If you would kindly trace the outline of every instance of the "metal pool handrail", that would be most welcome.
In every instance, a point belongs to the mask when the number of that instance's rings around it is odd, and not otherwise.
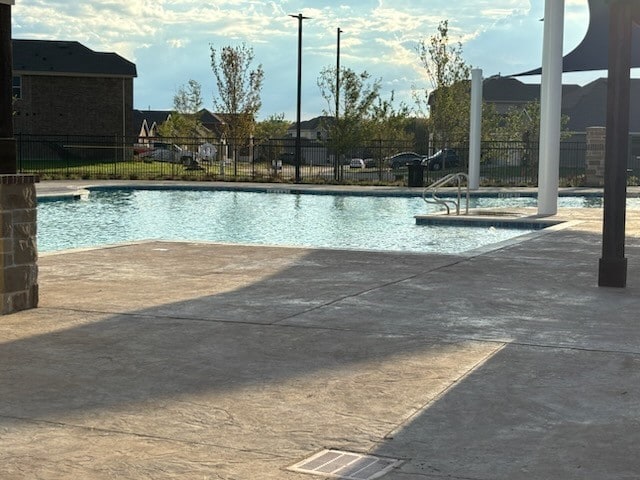
[[[456,215],[460,215],[460,205],[462,196],[461,192],[462,186],[462,180],[466,180],[466,203],[465,214],[469,214],[469,186],[468,175],[460,172],[449,174],[426,187],[423,191],[423,200],[427,203],[442,205],[446,208],[446,214],[449,215],[450,211],[449,203],[455,206],[456,211]],[[453,183],[457,181],[457,200],[447,199],[443,199],[437,196],[437,189]],[[427,196],[431,191],[431,198],[427,198]]]

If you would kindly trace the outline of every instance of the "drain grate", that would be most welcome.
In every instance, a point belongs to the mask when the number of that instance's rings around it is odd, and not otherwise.
[[[399,460],[336,450],[324,450],[289,468],[289,470],[298,472],[324,476],[330,476],[336,478],[350,480],[371,480],[379,478],[387,473],[393,468],[401,463]]]

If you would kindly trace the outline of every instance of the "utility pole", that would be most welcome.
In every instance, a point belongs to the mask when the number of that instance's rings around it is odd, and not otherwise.
[[[12,45],[11,22],[11,6],[15,4],[14,0],[0,0],[0,174],[15,174],[17,170],[16,159],[16,144],[13,131],[13,64]]]
[[[295,183],[301,183],[301,176],[300,172],[301,168],[301,94],[302,72],[302,21],[310,17],[305,17],[301,14],[296,15],[289,15],[290,17],[298,19],[298,66],[297,89],[297,121],[296,134],[295,157]]]

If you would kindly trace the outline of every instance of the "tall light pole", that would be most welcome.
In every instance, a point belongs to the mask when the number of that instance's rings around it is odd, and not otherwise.
[[[340,81],[340,36],[343,32],[338,26],[337,31],[337,50],[336,83],[336,121],[339,117],[339,103]]]
[[[13,130],[13,65],[11,23],[11,5],[15,4],[14,0],[0,0],[0,174],[15,174],[17,170],[16,159],[16,148]]]
[[[297,89],[297,121],[296,134],[295,157],[295,182],[300,184],[301,180],[300,170],[301,164],[301,94],[302,72],[302,20],[307,19],[311,17],[305,17],[301,14],[296,15],[289,15],[290,17],[298,19],[298,66]]]
[[[337,46],[336,79],[336,83],[335,100],[336,104],[335,109],[335,123],[334,136],[335,134],[334,142],[336,146],[334,164],[334,177],[337,181],[339,177],[339,160],[338,137],[339,133],[338,131],[339,111],[340,107],[339,103],[340,97],[340,36],[343,31],[338,26],[337,31]]]

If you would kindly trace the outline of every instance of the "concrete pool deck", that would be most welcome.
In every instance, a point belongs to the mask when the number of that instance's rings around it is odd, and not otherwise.
[[[0,479],[272,479],[311,480],[324,477],[288,471],[289,467],[326,448],[400,459],[403,463],[382,478],[399,480],[472,479],[636,479],[640,474],[640,298],[640,210],[627,211],[628,288],[624,289],[597,288],[597,267],[600,250],[601,211],[597,209],[561,210],[557,218],[574,220],[568,227],[471,255],[435,255],[324,250],[176,242],[148,242],[40,256],[40,308],[0,318]],[[86,182],[42,182],[38,193],[70,191]]]

